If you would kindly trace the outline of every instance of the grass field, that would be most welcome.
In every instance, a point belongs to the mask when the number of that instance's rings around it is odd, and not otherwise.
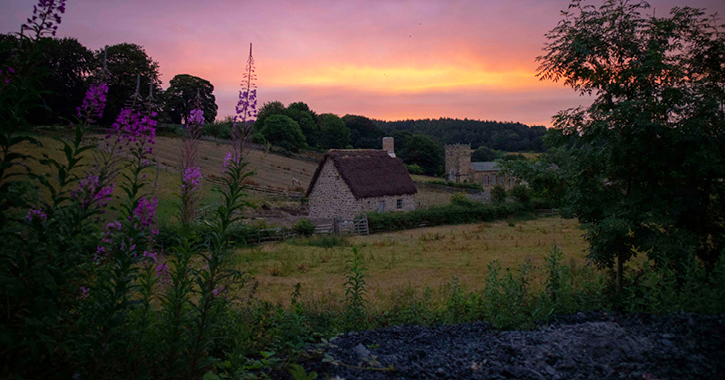
[[[306,190],[318,165],[311,161],[286,157],[257,150],[251,149],[248,152],[249,169],[257,173],[251,178],[252,184],[286,189],[294,187],[293,178],[299,180],[302,186]],[[221,176],[223,163],[225,155],[231,151],[231,145],[227,143],[200,141],[199,148],[198,162],[202,172],[206,175],[212,174],[216,176]],[[181,138],[157,137],[154,149],[154,155],[157,161],[165,166],[176,167],[179,160],[182,143]]]
[[[455,276],[459,279],[463,288],[473,291],[481,289],[488,274],[487,265],[496,258],[504,267],[516,268],[530,257],[537,271],[543,271],[544,262],[552,245],[561,246],[568,264],[572,263],[579,267],[587,264],[584,251],[587,246],[575,219],[563,219],[556,217],[517,222],[503,222],[426,228],[348,239],[349,246],[326,248],[299,245],[292,242],[268,244],[253,248],[239,250],[240,269],[251,271],[258,282],[255,297],[275,303],[289,304],[295,284],[300,283],[302,298],[309,303],[334,310],[340,308],[339,300],[343,299],[346,276],[345,262],[352,254],[352,245],[357,246],[367,269],[367,289],[371,307],[375,310],[389,310],[400,295],[420,296],[426,286],[430,287],[436,300],[446,296],[447,283]]]

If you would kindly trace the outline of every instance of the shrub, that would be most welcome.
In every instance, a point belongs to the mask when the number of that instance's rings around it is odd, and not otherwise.
[[[427,181],[426,183],[430,184],[447,186],[467,189],[482,190],[484,190],[482,186],[476,183],[459,183],[440,180],[436,180],[438,181]]]
[[[508,203],[490,204],[466,201],[467,203],[452,204],[434,207],[423,210],[415,210],[410,212],[388,213],[380,213],[374,212],[368,213],[368,220],[370,229],[375,232],[399,230],[417,228],[423,226],[451,225],[456,224],[471,223],[504,219],[511,216],[524,216],[531,212],[530,206],[516,202]]]
[[[456,193],[452,195],[451,200],[451,204],[461,206],[467,206],[472,205],[473,202],[464,194],[462,193]]]
[[[421,175],[425,174],[425,173],[424,169],[419,166],[420,165],[414,164],[408,165],[406,164],[405,166],[409,173],[415,175]]]
[[[500,185],[497,185],[492,188],[490,192],[492,201],[495,203],[501,203],[506,201],[507,195],[506,191],[504,187]]]
[[[517,200],[524,203],[529,202],[530,198],[530,191],[527,186],[519,184],[519,185],[514,186],[511,191],[511,195]]]
[[[226,139],[231,139],[232,121],[228,118],[223,121],[215,121],[211,123],[207,123],[203,125],[202,130],[202,134],[206,136],[212,136],[217,138]]]
[[[315,229],[315,225],[308,219],[302,219],[296,223],[292,228],[296,232],[301,235],[308,237],[314,234]]]

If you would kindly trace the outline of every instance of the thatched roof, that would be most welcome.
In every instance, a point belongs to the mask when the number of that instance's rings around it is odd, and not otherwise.
[[[384,196],[390,196],[408,194],[415,194],[417,190],[410,176],[401,159],[390,157],[385,150],[329,150],[323,157],[309,185],[306,196],[309,196],[326,162],[330,159],[356,199]]]

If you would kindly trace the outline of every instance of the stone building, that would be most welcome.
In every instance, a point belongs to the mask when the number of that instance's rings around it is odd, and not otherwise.
[[[452,144],[445,146],[445,161],[446,179],[451,182],[460,183],[476,183],[480,185],[485,189],[489,189],[497,185],[501,185],[508,189],[513,187],[517,182],[515,179],[507,175],[501,175],[499,166],[494,162],[471,162],[471,156],[472,152],[470,144]]]
[[[352,219],[356,216],[371,211],[385,212],[396,211],[412,211],[415,207],[415,196],[417,189],[402,161],[394,156],[392,138],[384,141],[385,150],[330,150],[323,157],[309,185],[306,196],[309,200],[309,218],[314,219],[331,218]]]

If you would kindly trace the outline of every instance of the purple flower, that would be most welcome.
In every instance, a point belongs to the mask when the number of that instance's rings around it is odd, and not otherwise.
[[[130,146],[131,152],[142,158],[152,153],[152,146],[155,142],[155,128],[157,124],[153,117],[156,117],[156,113],[152,112],[150,116],[142,116],[139,112],[135,112],[129,109],[122,109],[111,128],[114,133],[106,136],[109,140],[113,134],[119,137],[119,143]],[[135,144],[132,147],[131,143]]]
[[[26,215],[26,219],[30,222],[32,222],[36,218],[42,222],[46,221],[47,220],[47,216],[45,212],[40,208],[36,209],[30,208],[27,213]]]
[[[101,206],[105,206],[109,203],[113,193],[114,189],[114,183],[111,183],[111,185],[106,187],[101,188],[101,189],[96,195],[93,200],[94,201],[98,201]]]
[[[85,287],[80,287],[80,289],[82,293],[81,298],[87,298],[88,296],[89,289]]]
[[[161,263],[163,264],[159,264],[156,268],[156,275],[160,282],[163,283],[170,283],[171,281],[171,277],[169,273],[168,272],[168,268],[167,263]]]
[[[231,164],[239,164],[241,160],[234,154],[230,152],[228,152],[225,157],[223,165],[223,173],[225,173]]]
[[[87,91],[81,107],[77,107],[77,115],[80,119],[84,114],[90,123],[96,118],[101,118],[105,107],[108,90],[107,84],[103,83],[96,85],[91,83],[89,90]]]
[[[199,186],[202,175],[199,167],[190,167],[185,170],[184,175],[182,182],[182,187],[183,191],[194,192]]]
[[[140,198],[137,208],[133,211],[133,215],[140,221],[142,227],[146,228],[150,227],[151,223],[153,219],[158,202],[156,197],[150,201],[145,198]]]
[[[190,115],[187,124],[189,126],[199,126],[203,125],[205,121],[204,117],[204,113],[203,110],[199,109],[193,109],[190,111]]]
[[[251,121],[257,117],[257,103],[256,84],[253,82],[257,80],[254,67],[254,59],[252,53],[252,46],[250,43],[250,50],[248,59],[243,78],[242,89],[239,93],[239,99],[236,108],[236,113],[232,128],[232,136],[234,143],[235,156],[240,156],[238,150],[242,149],[251,128]],[[242,125],[238,127],[237,122],[240,122]]]
[[[71,198],[75,198],[82,197],[79,201],[81,207],[87,207],[90,203],[98,202],[101,207],[106,206],[110,201],[114,188],[114,183],[112,183],[108,186],[98,189],[99,185],[99,177],[92,174],[89,174],[88,176],[79,182],[78,189],[71,192]]]
[[[149,262],[153,261],[154,263],[158,263],[157,256],[158,255],[154,252],[144,251],[143,256],[143,257],[147,258],[147,262]]]

